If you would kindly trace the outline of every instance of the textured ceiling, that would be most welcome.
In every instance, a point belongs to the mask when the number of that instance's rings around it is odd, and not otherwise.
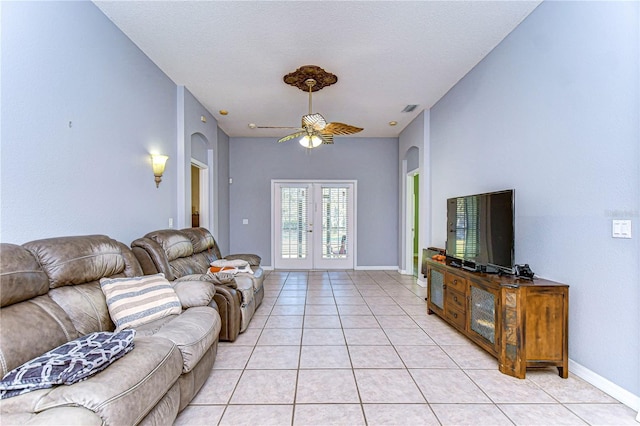
[[[317,65],[338,76],[338,82],[313,94],[313,112],[321,113],[328,121],[338,121],[366,128],[357,137],[395,137],[423,110],[432,106],[454,85],[513,30],[541,1],[348,1],[95,1],[96,5],[153,61],[178,85],[184,85],[217,119],[220,127],[231,137],[281,137],[288,131],[249,129],[248,124],[279,126],[300,126],[301,115],[308,113],[308,95],[302,91],[283,82],[283,76],[303,65]],[[410,113],[400,112],[407,104],[418,104],[418,108]],[[230,111],[226,117],[219,114],[221,109]],[[399,122],[394,128],[387,124],[392,120]]]

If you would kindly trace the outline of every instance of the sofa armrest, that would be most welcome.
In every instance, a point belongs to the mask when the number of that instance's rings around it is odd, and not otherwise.
[[[185,310],[184,312],[162,326],[157,333],[153,335],[154,338],[161,337],[165,338],[175,343],[182,355],[183,363],[183,373],[187,373],[193,369],[208,350],[218,339],[221,327],[221,320],[218,311],[211,307],[208,306],[204,307],[196,307]]]
[[[36,413],[23,412],[11,413],[3,413],[2,418],[3,424],[11,425],[18,424],[26,426],[35,425],[53,425],[64,424],[68,426],[89,426],[93,425],[97,426],[101,426],[105,424],[104,420],[96,413],[84,407],[78,406],[72,407],[60,407],[52,408]]]
[[[132,250],[139,262],[145,275],[149,275],[159,273],[163,273],[168,281],[172,281],[175,279],[171,270],[168,259],[164,250],[160,244],[151,238],[143,237],[132,241],[131,246]]]
[[[250,266],[255,267],[255,266],[259,266],[261,262],[261,257],[257,255],[253,254],[232,254],[224,257],[225,260],[234,260],[238,259],[243,260],[248,262]]]

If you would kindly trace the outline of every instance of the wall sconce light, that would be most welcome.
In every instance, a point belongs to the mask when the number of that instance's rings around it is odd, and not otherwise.
[[[153,171],[155,177],[156,187],[158,188],[160,183],[162,179],[161,179],[165,170],[166,161],[167,161],[169,157],[164,155],[151,154]]]

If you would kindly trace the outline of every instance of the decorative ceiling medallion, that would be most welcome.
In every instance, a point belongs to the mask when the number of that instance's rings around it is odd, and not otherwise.
[[[284,76],[283,79],[285,83],[296,87],[303,91],[307,92],[310,90],[314,92],[318,91],[325,87],[336,83],[338,80],[337,76],[324,70],[318,66],[312,65],[303,65],[295,71]],[[316,83],[310,88],[306,81],[312,78]]]

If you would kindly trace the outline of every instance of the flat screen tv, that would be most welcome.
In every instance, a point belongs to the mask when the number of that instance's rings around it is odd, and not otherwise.
[[[485,270],[489,272],[513,272],[514,262],[514,189],[494,192],[450,198],[447,202],[447,230],[446,255],[454,265],[474,270]]]

